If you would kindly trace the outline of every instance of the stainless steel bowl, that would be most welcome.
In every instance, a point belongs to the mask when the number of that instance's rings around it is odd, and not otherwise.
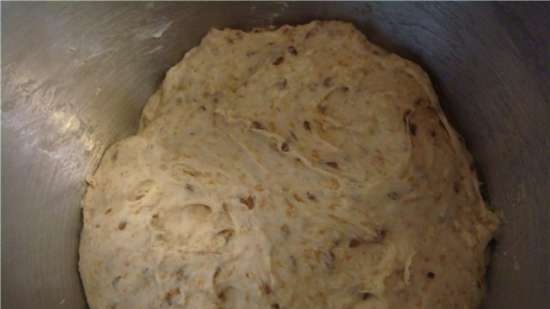
[[[477,161],[492,206],[504,215],[504,223],[497,238],[490,271],[486,309],[547,308],[550,302],[550,67],[550,5],[543,3],[323,3],[2,3],[2,306],[11,309],[86,308],[77,268],[77,250],[81,219],[80,203],[86,175],[92,172],[107,145],[135,131],[143,103],[160,82],[165,71],[179,60],[212,27],[235,27],[247,29],[260,26],[303,23],[315,19],[339,19],[353,22],[373,41],[421,64],[429,71],[441,97],[443,107],[456,127],[464,136]]]

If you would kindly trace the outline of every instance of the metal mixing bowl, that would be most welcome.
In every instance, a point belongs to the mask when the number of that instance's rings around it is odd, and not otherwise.
[[[503,214],[504,224],[499,232],[489,274],[488,296],[484,305],[486,309],[548,308],[550,300],[550,47],[550,5],[543,3],[328,3],[10,3],[2,2],[2,306],[9,309],[87,308],[77,270],[77,250],[81,219],[80,199],[83,193],[85,176],[92,172],[105,148],[113,142],[135,131],[143,104],[162,79],[165,71],[201,40],[210,27],[236,27],[245,29],[260,26],[303,23],[315,19],[335,19],[351,21],[373,41],[422,65],[430,74],[441,97],[442,105],[454,125],[464,136],[477,161],[492,207]]]

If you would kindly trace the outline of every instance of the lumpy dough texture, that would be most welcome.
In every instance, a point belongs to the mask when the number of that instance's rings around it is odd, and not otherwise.
[[[418,66],[374,45],[350,24],[339,22],[313,22],[302,26],[247,32],[236,30],[213,30],[175,66],[169,70],[162,85],[145,106],[138,133],[109,147],[89,185],[83,202],[84,220],[80,249],[80,270],[91,309],[141,309],[176,308],[196,309],[413,308],[475,308],[482,300],[487,245],[499,222],[484,204],[469,154],[443,114],[428,77]]]

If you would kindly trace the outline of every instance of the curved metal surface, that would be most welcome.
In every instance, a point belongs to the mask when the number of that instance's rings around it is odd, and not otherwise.
[[[486,309],[527,308],[547,308],[550,289],[550,71],[548,57],[550,53],[550,6],[544,3],[506,4],[430,3],[111,3],[10,3],[2,2],[2,304],[4,308],[32,309],[86,308],[77,271],[77,249],[80,226],[80,203],[86,174],[92,171],[106,146],[136,129],[140,110],[147,98],[158,85],[166,69],[177,62],[212,27],[251,27],[305,22],[315,19],[336,19],[352,21],[376,43],[422,64],[430,73],[442,97],[442,105],[459,131],[463,133],[485,179],[491,206],[502,212],[505,222],[498,236],[490,272]]]

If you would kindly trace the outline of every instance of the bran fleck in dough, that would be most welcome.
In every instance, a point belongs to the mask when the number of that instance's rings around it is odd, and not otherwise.
[[[398,308],[476,308],[482,298],[487,245],[499,222],[483,203],[471,157],[443,114],[426,73],[415,64],[375,46],[350,24],[339,22],[313,22],[302,26],[247,32],[236,30],[213,30],[175,66],[169,70],[160,89],[149,99],[142,116],[138,134],[110,146],[91,181],[83,202],[84,220],[80,249],[80,272],[91,309],[140,309],[163,308],[209,309]]]

